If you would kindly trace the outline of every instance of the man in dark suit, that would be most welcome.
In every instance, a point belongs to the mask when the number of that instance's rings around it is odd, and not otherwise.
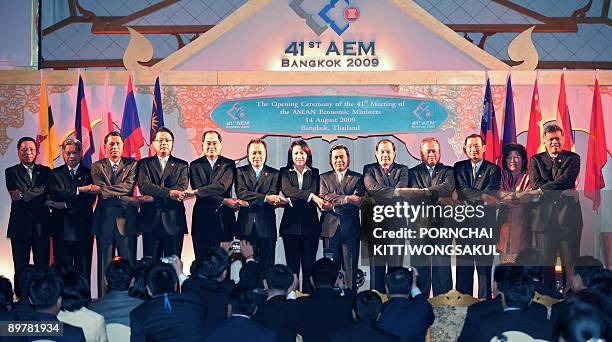
[[[410,341],[425,341],[425,337],[428,329],[433,323],[435,319],[432,306],[421,292],[417,285],[418,273],[415,268],[408,269],[403,267],[398,267],[390,270],[385,277],[386,291],[389,299],[383,306],[380,317],[378,321],[378,327],[394,335],[399,337],[401,342]]]
[[[350,327],[354,323],[352,315],[352,303],[354,296],[354,292],[348,289],[343,292],[337,290],[336,284],[339,280],[339,267],[335,262],[327,258],[323,258],[316,261],[314,265],[311,280],[315,289],[309,296],[299,297],[296,301],[298,307],[300,324],[300,334],[303,338],[303,342],[312,342],[325,341],[329,333],[338,330]]]
[[[144,302],[141,299],[129,296],[129,289],[134,278],[134,272],[128,260],[121,258],[114,258],[107,267],[105,273],[108,286],[108,291],[104,296],[93,302],[89,305],[89,309],[104,316],[106,324],[116,323],[130,327],[130,312]]]
[[[384,281],[387,265],[391,267],[403,265],[403,256],[374,256],[374,244],[405,244],[404,239],[374,239],[372,232],[374,228],[380,227],[387,231],[392,231],[402,227],[406,227],[407,223],[406,218],[389,218],[377,223],[372,221],[374,206],[380,205],[394,205],[399,202],[406,199],[404,190],[409,187],[409,168],[404,165],[395,163],[396,149],[395,144],[386,138],[377,143],[375,151],[377,162],[365,165],[363,173],[365,187],[369,197],[362,209],[362,223],[364,234],[367,234],[371,282],[370,287],[384,293]]]
[[[543,273],[544,285],[552,287],[554,283],[554,267],[559,252],[562,265],[566,269],[564,281],[567,287],[567,280],[571,278],[571,269],[574,259],[579,255],[582,224],[583,226],[582,215],[576,191],[576,182],[580,169],[580,155],[563,149],[564,133],[561,127],[553,124],[545,127],[543,138],[546,151],[535,155],[531,158],[529,166],[529,177],[533,189],[541,191],[540,202],[534,207],[531,227],[535,234],[537,248],[542,252],[544,265]]]
[[[223,322],[208,338],[209,341],[223,341],[229,338],[238,341],[263,342],[276,341],[276,331],[255,322],[250,318],[255,314],[257,307],[255,297],[251,290],[239,287],[237,287],[230,294],[228,307],[229,319]]]
[[[137,231],[137,223],[138,215],[137,208],[139,200],[132,198],[135,184],[137,163],[132,159],[122,157],[123,149],[123,141],[119,132],[110,132],[105,137],[104,141],[107,158],[92,163],[92,190],[99,194],[94,214],[94,220],[92,232],[96,235],[96,240],[98,255],[98,283],[99,295],[103,294],[104,288],[104,270],[115,255],[115,247],[119,256],[126,258],[134,265],[136,259],[135,242]]]
[[[441,154],[439,141],[434,137],[422,139],[420,147],[421,160],[420,164],[410,169],[410,187],[418,189],[421,193],[416,202],[420,202],[426,205],[446,205],[452,203],[451,199],[455,186],[453,171],[452,167],[440,163]],[[417,268],[419,275],[419,287],[425,296],[428,297],[432,286],[434,296],[448,292],[452,287],[451,260],[449,256],[443,256],[437,255],[429,256],[413,255],[410,263]],[[444,217],[423,218],[419,217],[416,221],[416,228],[446,227]],[[452,239],[420,239],[413,243],[431,245],[448,245],[452,243]]]
[[[511,273],[523,273],[528,274],[524,268],[516,264],[510,263],[503,263],[495,266],[493,278],[493,285],[495,289],[496,298],[489,299],[470,305],[468,308],[464,323],[459,337],[457,342],[468,342],[478,340],[478,323],[484,317],[503,312],[502,295],[505,283],[504,279],[510,276]],[[547,319],[548,312],[546,307],[541,304],[532,302],[526,307],[525,314],[538,319]]]
[[[49,192],[51,199],[56,203],[53,212],[53,244],[54,260],[63,262],[65,265],[73,268],[90,282],[93,244],[92,226],[93,206],[96,197],[91,185],[92,181],[90,169],[80,164],[82,157],[82,147],[81,142],[75,139],[69,138],[62,145],[62,153],[65,164],[52,170],[49,182]]]
[[[274,264],[275,256],[275,249],[277,237],[275,206],[286,203],[286,199],[278,196],[279,186],[279,171],[266,165],[267,148],[265,142],[261,139],[252,139],[247,146],[247,152],[249,164],[237,169],[236,192],[239,199],[248,203],[247,207],[241,207],[238,214],[238,226],[240,239],[249,241],[254,249],[256,259],[262,264],[262,268],[266,270]]]
[[[14,270],[18,270],[30,263],[30,253],[32,252],[34,259],[34,264],[42,270],[48,269],[50,254],[50,227],[48,223],[50,220],[49,209],[46,205],[48,198],[47,187],[50,169],[44,165],[35,164],[37,153],[37,146],[34,139],[30,137],[22,137],[17,144],[17,149],[20,163],[5,170],[5,176],[6,186],[12,199],[7,233],[7,237],[11,240]]]
[[[484,316],[477,322],[475,339],[469,341],[477,341],[488,342],[494,337],[498,336],[507,331],[517,331],[525,333],[535,339],[551,340],[553,330],[551,322],[544,317],[539,317],[532,315],[526,314],[527,309],[533,298],[534,294],[533,287],[529,278],[525,272],[511,272],[504,277],[500,286],[503,290],[502,297],[503,312],[494,313]]]
[[[295,300],[291,299],[287,299],[287,295],[298,286],[297,278],[287,266],[278,264],[270,268],[265,272],[264,277],[263,284],[267,294],[267,300],[258,306],[257,311],[254,317],[254,321],[264,326],[274,329],[277,334],[276,342],[295,342],[299,327],[299,312]]]
[[[188,171],[188,163],[171,155],[173,147],[174,134],[167,128],[161,127],[156,131],[152,144],[157,155],[141,159],[138,164],[138,185],[142,194],[153,197],[153,202],[143,202],[140,207],[139,223],[143,234],[143,256],[151,256],[155,260],[162,256],[182,255],[183,237],[187,232],[187,225],[183,200],[189,184]]]
[[[220,155],[222,148],[222,136],[216,131],[207,131],[202,135],[204,156],[193,161],[189,168],[190,179],[192,190],[184,192],[189,195],[197,195],[197,199],[192,212],[192,237],[196,260],[200,258],[209,247],[219,246],[221,242],[231,241],[236,234],[236,223],[234,211],[248,204],[244,201],[231,197],[232,185],[236,177],[236,169],[234,161]]]
[[[453,168],[456,188],[458,195],[458,200],[471,207],[484,206],[482,211],[484,215],[480,218],[476,216],[461,223],[461,227],[480,228],[486,228],[490,234],[488,238],[457,239],[456,244],[466,246],[477,246],[482,245],[493,246],[497,243],[498,229],[496,214],[496,193],[500,189],[501,171],[498,166],[483,159],[486,148],[484,139],[479,134],[472,134],[466,137],[464,144],[464,152],[468,159],[455,163]],[[478,298],[491,298],[492,294],[491,281],[491,271],[494,257],[492,254],[479,256],[469,255],[457,256],[456,281],[456,289],[463,294],[473,295],[473,287],[474,265],[475,263],[478,276]]]
[[[34,321],[58,322],[63,325],[63,334],[60,336],[28,336],[26,341],[37,341],[37,340],[70,342],[74,341],[85,342],[85,337],[82,329],[66,323],[60,323],[56,317],[62,306],[62,295],[64,286],[61,277],[53,273],[48,273],[33,281],[30,288],[30,295],[29,299],[35,311],[29,320]]]
[[[332,203],[334,209],[330,211],[323,211],[321,219],[322,225],[322,236],[324,240],[324,254],[332,256],[334,261],[340,265],[346,274],[346,281],[349,287],[356,290],[355,275],[358,267],[360,240],[360,222],[359,211],[365,191],[362,175],[349,169],[350,161],[350,155],[348,149],[343,145],[336,145],[330,151],[330,163],[333,170],[320,175],[320,197]]]
[[[203,341],[205,333],[204,319],[207,313],[206,307],[201,305],[196,295],[192,293],[177,293],[179,283],[175,269],[169,264],[156,262],[147,269],[146,276],[146,286],[151,298],[134,309],[130,314],[130,322],[131,332],[130,341],[148,341],[152,340],[161,341],[171,340],[190,341]]]
[[[359,293],[355,298],[353,306],[354,314],[357,320],[356,324],[348,328],[331,333],[329,337],[329,342],[348,342],[357,341],[380,342],[386,342],[399,341],[399,338],[377,327],[376,323],[383,305],[380,297],[377,293],[368,290]]]

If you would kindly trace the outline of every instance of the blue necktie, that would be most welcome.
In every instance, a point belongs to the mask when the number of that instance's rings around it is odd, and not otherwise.
[[[260,172],[262,171],[256,171],[256,180],[258,181],[260,177]]]
[[[118,170],[118,166],[117,164],[113,164],[112,167],[113,175],[115,175],[116,177]]]

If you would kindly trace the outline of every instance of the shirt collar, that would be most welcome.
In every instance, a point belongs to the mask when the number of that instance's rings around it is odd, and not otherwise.
[[[25,164],[21,163],[22,166],[27,170],[33,170],[35,164],[33,164],[30,166],[26,166]]]
[[[302,175],[308,171],[312,170],[306,165],[305,164],[303,171],[301,173]],[[294,166],[289,170],[297,173],[299,173],[295,168],[295,166]]]
[[[116,163],[114,162],[109,158],[109,163],[110,161],[111,166],[114,165],[120,166],[119,165],[119,164],[121,161],[121,159],[119,159]]]
[[[484,160],[484,159],[479,162],[475,164],[471,161],[470,162],[472,166],[472,168],[476,168],[478,170],[481,166]]]
[[[75,174],[78,170],[80,166],[80,163],[78,164],[73,168],[69,168],[71,167],[69,165],[68,168],[69,171],[74,170],[75,172]]]
[[[251,165],[252,168],[256,174],[261,172],[263,170],[263,166],[259,168],[257,168]]]
[[[231,317],[240,317],[248,319],[251,319],[251,317],[247,315],[237,314],[232,314]]]
[[[339,172],[335,171],[336,175],[340,177],[340,176],[343,177],[345,176],[348,170],[348,169],[343,170],[345,171]]]
[[[554,155],[550,153],[547,152],[549,156],[553,159],[556,159],[554,158],[558,157],[559,154]]]
[[[206,159],[208,161],[211,166],[211,168],[214,168],[214,166],[216,163],[218,159],[218,157],[212,160],[210,160],[207,156]]]
[[[158,156],[158,158],[161,162],[162,160],[167,162],[169,158],[169,154],[168,156],[164,157],[163,158]]]

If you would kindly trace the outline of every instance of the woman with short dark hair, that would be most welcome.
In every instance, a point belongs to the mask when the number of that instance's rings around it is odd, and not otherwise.
[[[82,328],[87,342],[103,342],[108,341],[105,320],[103,316],[87,308],[91,301],[91,296],[89,286],[85,278],[75,271],[69,270],[61,276],[64,283],[64,287],[62,297],[62,305],[61,310],[57,316],[60,321]]]
[[[497,245],[497,249],[501,255],[501,262],[515,262],[517,254],[525,248],[532,247],[532,243],[533,237],[529,227],[528,214],[527,206],[533,198],[528,192],[532,189],[529,180],[527,165],[528,161],[527,152],[524,146],[519,144],[509,144],[503,147],[501,187],[500,185],[501,208],[499,216],[500,228],[500,236]]]

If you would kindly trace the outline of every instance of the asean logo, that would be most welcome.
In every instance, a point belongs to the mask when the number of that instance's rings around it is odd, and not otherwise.
[[[358,7],[350,5],[350,0],[291,0],[289,5],[300,17],[306,20],[306,24],[318,35],[321,35],[327,28],[331,28],[339,36],[343,34],[349,27],[351,23],[355,22],[360,16],[360,11]]]

